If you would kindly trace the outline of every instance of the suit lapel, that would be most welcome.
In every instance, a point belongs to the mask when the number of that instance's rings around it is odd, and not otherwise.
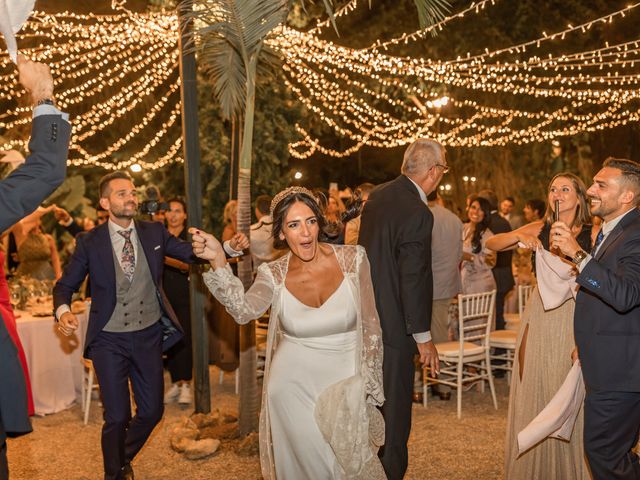
[[[154,257],[152,249],[153,247],[153,239],[150,235],[149,231],[144,224],[140,223],[136,221],[135,224],[136,231],[146,260],[153,279],[157,278],[156,275],[158,274],[156,262],[153,261]],[[141,257],[136,261],[140,261],[143,259]]]
[[[614,244],[618,237],[623,233],[626,226],[640,215],[639,209],[634,209],[634,211],[627,213],[616,226],[613,231],[609,234],[598,251],[596,255],[596,260],[600,260],[604,255],[610,246]]]
[[[112,243],[110,237],[110,232],[108,226],[108,222],[106,222],[96,230],[96,243],[98,244],[96,250],[97,254],[101,261],[109,284],[115,284],[115,264],[113,256],[114,255]]]

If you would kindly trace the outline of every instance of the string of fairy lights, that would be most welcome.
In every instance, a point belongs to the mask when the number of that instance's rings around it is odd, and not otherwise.
[[[639,9],[639,1],[601,17],[538,36],[532,40],[491,51],[462,55],[450,60],[397,56],[390,53],[395,47],[422,40],[466,16],[481,14],[499,0],[480,0],[428,27],[359,49],[344,47],[320,38],[331,21],[320,21],[307,33],[285,27],[279,28],[267,42],[282,55],[285,82],[306,109],[337,135],[346,139],[342,151],[324,146],[316,134],[303,125],[296,126],[301,139],[288,146],[291,156],[303,159],[318,153],[336,157],[349,157],[365,145],[386,148],[404,145],[421,136],[430,136],[451,147],[499,146],[537,142],[620,126],[638,120],[640,109],[640,38],[624,39],[575,52],[544,54],[543,47],[553,41],[555,53],[566,50],[561,42],[572,35],[584,35],[596,26],[608,26]],[[56,82],[56,103],[71,115],[73,127],[69,163],[78,166],[96,165],[109,169],[122,169],[137,164],[151,170],[181,160],[180,93],[177,16],[166,13],[132,13],[117,2],[114,15],[83,15],[67,12],[54,15],[36,12],[18,37],[22,53],[50,65]],[[0,115],[0,132],[22,131],[30,121],[30,108],[14,100],[23,94],[7,54],[0,55],[0,99],[12,105]],[[336,19],[355,11],[359,0],[352,0],[335,13]],[[26,148],[26,140],[16,138],[0,148]],[[528,108],[516,107],[523,98]]]
[[[380,53],[392,46],[422,38],[428,29],[418,35],[406,35],[359,50],[341,47],[292,30],[272,41],[286,59],[284,71],[288,84],[300,101],[337,135],[351,140],[351,146],[340,151],[322,146],[321,141],[302,126],[297,127],[303,139],[290,145],[290,153],[297,158],[307,158],[316,153],[339,157],[349,156],[365,145],[387,148],[406,144],[421,136],[430,136],[450,146],[472,147],[530,143],[623,125],[638,119],[640,40],[635,39],[582,52],[543,57],[538,54],[522,61],[523,54],[529,50],[533,52],[547,41],[561,42],[571,34],[584,34],[595,25],[612,23],[640,7],[638,2],[597,19],[564,29],[512,47],[457,58],[453,62],[392,56]],[[540,110],[530,111],[514,108],[494,109],[497,95],[542,99]],[[456,98],[442,97],[442,91],[454,89]],[[448,106],[435,104],[441,97],[447,99]],[[497,60],[508,55],[516,56],[515,60]],[[473,102],[470,97],[484,99]]]
[[[139,14],[128,11],[110,15],[82,15],[69,12],[54,15],[36,12],[19,35],[21,53],[50,65],[55,82],[56,105],[72,117],[72,134],[69,157],[69,164],[79,166],[97,165],[108,169],[122,169],[137,163],[143,168],[154,169],[175,161],[181,161],[180,92],[177,16],[161,13]],[[0,131],[10,132],[30,122],[31,107],[14,102],[23,92],[17,82],[14,68],[5,54],[0,60],[0,98],[8,100],[13,106],[0,114]],[[16,139],[0,148],[26,148],[26,139]]]

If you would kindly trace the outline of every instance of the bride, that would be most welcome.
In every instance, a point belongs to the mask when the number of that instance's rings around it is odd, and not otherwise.
[[[350,478],[385,479],[384,472],[377,456],[378,447],[384,443],[384,424],[378,408],[384,401],[382,386],[382,339],[366,254],[363,247],[330,245],[322,242],[325,221],[311,191],[301,187],[289,187],[274,197],[271,207],[275,248],[288,247],[290,252],[279,259],[260,266],[254,283],[246,293],[239,279],[232,274],[219,241],[211,235],[192,228],[194,253],[210,262],[212,268],[203,275],[206,285],[238,323],[244,324],[259,317],[271,306],[268,335],[260,429],[260,450],[262,473],[266,479],[288,480]]]

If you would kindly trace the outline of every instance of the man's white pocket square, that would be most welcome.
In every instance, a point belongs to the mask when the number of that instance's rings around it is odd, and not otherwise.
[[[154,251],[155,250],[161,249],[159,248],[162,246],[158,245],[154,247]]]

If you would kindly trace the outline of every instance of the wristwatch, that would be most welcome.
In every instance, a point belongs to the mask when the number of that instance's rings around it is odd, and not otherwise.
[[[578,265],[586,258],[588,254],[583,250],[582,251],[581,249],[577,251],[572,259],[573,263],[577,266]]]
[[[38,101],[36,106],[44,105],[44,104],[52,106],[54,106],[54,101],[50,98],[46,98]]]

